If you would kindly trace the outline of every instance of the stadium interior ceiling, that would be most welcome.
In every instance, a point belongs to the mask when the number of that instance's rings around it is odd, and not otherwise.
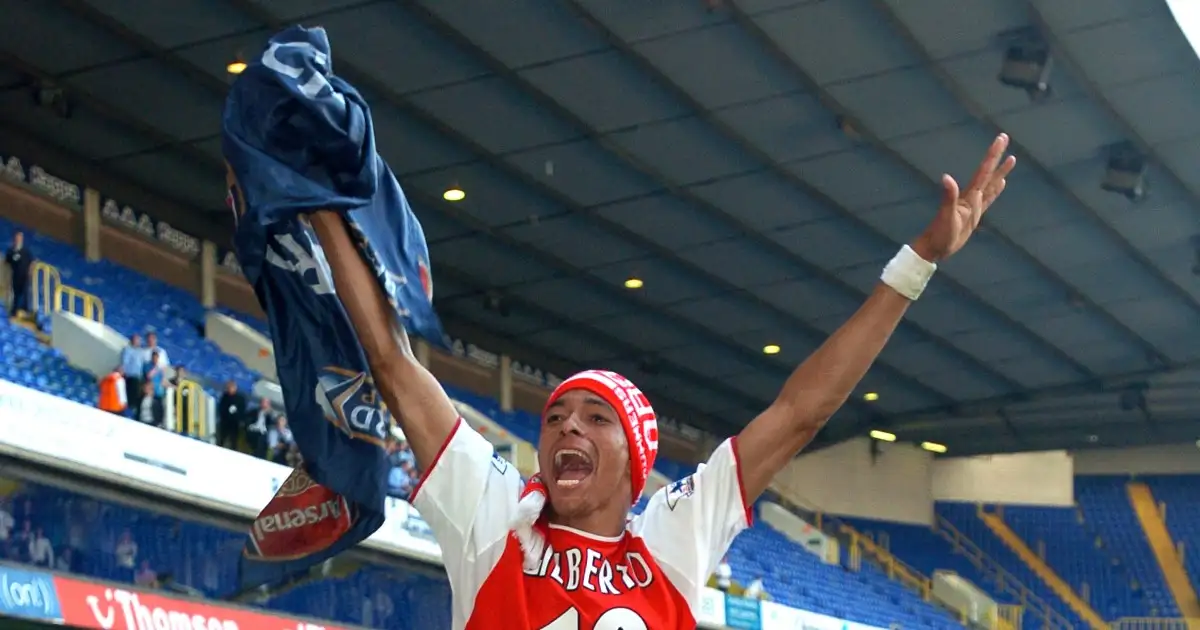
[[[503,0],[172,0],[169,12],[153,0],[43,0],[6,3],[0,33],[0,148],[199,236],[227,244],[233,224],[225,207],[219,119],[233,64],[258,53],[269,34],[288,24],[321,25],[330,31],[334,71],[359,87],[373,107],[379,149],[400,178],[430,238],[438,307],[452,333],[557,372],[583,366],[614,368],[636,380],[669,414],[720,434],[735,430],[771,401],[788,372],[859,306],[896,248],[916,235],[934,211],[942,168],[963,179],[998,130],[1011,134],[1019,169],[977,238],[945,266],[821,442],[827,444],[874,429],[948,445],[952,454],[1192,441],[1200,437],[1200,65],[1164,0],[922,0]]]

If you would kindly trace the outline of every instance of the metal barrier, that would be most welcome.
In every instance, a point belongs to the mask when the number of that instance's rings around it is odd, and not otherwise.
[[[1023,626],[1024,613],[1025,607],[1020,605],[1002,605],[998,605],[998,618],[995,625],[1001,630],[1022,630]]]
[[[931,597],[931,583],[929,578],[897,558],[889,552],[853,528],[843,523],[839,528],[839,532],[848,537],[850,542],[851,564],[857,564],[863,552],[874,558],[889,578],[893,579],[917,591],[925,601],[929,601]]]
[[[1112,630],[1200,630],[1200,619],[1168,618],[1122,618],[1109,624]]]
[[[202,439],[207,439],[209,435],[207,394],[199,383],[189,380],[182,380],[178,386],[174,388],[174,412],[175,416],[174,431]],[[190,415],[191,422],[184,423],[185,411]]]
[[[33,284],[31,288],[31,310],[38,314],[49,314],[64,310],[100,323],[104,323],[104,305],[100,298],[90,293],[63,283],[60,271],[52,265],[38,260],[30,267]]]
[[[31,267],[31,275],[33,282],[31,289],[30,304],[31,310],[35,313],[49,314],[54,303],[55,289],[62,284],[61,275],[58,269],[47,263],[40,261],[35,261]]]
[[[59,284],[54,291],[53,311],[57,312],[63,310],[103,324],[105,319],[104,307],[100,298],[88,292],[63,284]]]
[[[1029,610],[1041,620],[1043,628],[1061,629],[1066,630],[1072,628],[1070,621],[1049,603],[1035,593],[988,555],[944,517],[937,515],[935,525],[935,531],[942,535],[953,547],[956,552],[963,556],[988,577],[992,580],[997,589],[1012,596],[1022,604],[1021,608]]]

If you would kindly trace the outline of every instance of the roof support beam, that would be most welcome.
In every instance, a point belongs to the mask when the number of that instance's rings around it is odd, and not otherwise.
[[[495,74],[514,84],[557,117],[569,123],[584,136],[609,152],[629,166],[653,180],[672,194],[727,225],[738,234],[751,240],[755,245],[772,254],[801,273],[818,277],[857,300],[865,300],[865,294],[827,270],[800,257],[784,246],[764,235],[736,217],[701,198],[615,143],[610,141],[572,111],[509,68],[502,62],[481,48],[416,0],[398,0],[407,8],[456,45],[469,52]],[[1010,390],[1019,390],[1023,385],[910,320],[905,324],[925,340],[963,360]],[[794,322],[802,321],[793,314],[753,295],[755,302]]]
[[[78,105],[129,130],[136,135],[156,145],[177,153],[202,165],[209,157],[198,149],[138,120],[133,116],[110,104],[102,97],[68,83],[57,82],[65,94]],[[173,194],[169,187],[148,187],[139,183],[138,187],[143,187],[153,194],[171,201],[170,206],[163,208],[171,213],[170,221],[177,227],[202,238],[210,238],[216,242],[225,243],[229,239],[221,237],[208,221],[197,219],[211,213],[213,208],[203,209],[193,201],[181,199]],[[0,66],[6,66],[28,76],[42,80],[51,80],[55,78],[49,73],[0,49]],[[103,160],[77,158],[87,164],[86,170],[108,171]],[[77,156],[67,148],[59,147],[44,138],[36,138],[38,143],[50,146],[57,151]],[[194,214],[169,210],[180,207],[192,210]],[[109,177],[121,180],[128,179],[108,172]]]
[[[1084,216],[1088,217],[1117,243],[1128,257],[1159,281],[1165,289],[1188,306],[1200,318],[1200,305],[1188,290],[1162,272],[1156,264],[1124,237],[1119,230],[1106,221],[1045,165],[1039,161],[1014,138],[1010,142],[1010,151],[1018,156],[1019,162],[1035,167],[1052,187],[1079,208]],[[997,134],[1002,131],[1000,125],[986,113],[986,109],[972,97],[946,72],[923,44],[898,16],[886,0],[872,0],[875,6],[922,61],[926,67],[942,85],[975,119]],[[1057,60],[1064,60],[1065,54],[1061,48],[1052,44]],[[1105,102],[1099,95],[1093,94],[1094,101]],[[1103,308],[1092,303],[1091,308]],[[1166,358],[1160,355],[1159,360]]]
[[[890,427],[898,430],[929,429],[948,418],[994,414],[1012,405],[1046,402],[1065,397],[1107,394],[1117,394],[1122,390],[1149,381],[1153,391],[1153,378],[1200,369],[1200,360],[1194,360],[1175,365],[1169,369],[1159,368],[1127,372],[1083,383],[1076,383],[1049,387],[1018,394],[1007,395],[966,403],[952,407],[918,410],[889,416]],[[1069,405],[1073,408],[1079,407],[1080,403],[1076,402]]]
[[[754,19],[742,10],[735,0],[724,5],[738,24],[764,46],[767,51],[782,64],[791,70],[795,77],[832,112],[843,116],[851,121],[863,140],[869,143],[880,152],[907,170],[920,180],[926,181],[936,188],[941,185],[930,178],[898,152],[885,143],[880,137],[859,121],[845,107],[817,82],[780,47],[777,42],[760,27]],[[1047,277],[1063,288],[1063,294],[1079,296],[1086,306],[1094,311],[1114,329],[1141,347],[1157,362],[1167,366],[1171,361],[1160,350],[1123,322],[1091,300],[1061,276],[992,225],[988,225],[989,234],[1004,244]],[[1056,355],[1070,354],[1061,349]]]
[[[1028,0],[1029,12],[1035,26],[1053,52],[1055,63],[1066,68],[1073,78],[1084,90],[1093,102],[1100,106],[1120,129],[1123,136],[1130,142],[1150,161],[1160,166],[1175,185],[1189,196],[1193,210],[1200,208],[1200,191],[1186,183],[1177,173],[1167,165],[1158,152],[1113,105],[1100,88],[1084,71],[1059,38],[1056,32],[1045,18],[1036,1]]]
[[[605,220],[562,193],[542,183],[446,124],[436,117],[407,100],[405,96],[347,62],[338,62],[339,73],[352,83],[379,94],[388,103],[478,156],[481,161],[546,197],[562,207],[623,239],[636,245],[667,261],[673,261],[679,267],[732,295],[747,295],[744,290],[696,265],[680,260],[667,248],[619,224]],[[725,336],[718,330],[703,326],[669,312],[643,299],[630,297],[629,292],[622,292],[624,300],[635,302],[642,311],[653,311],[706,338],[713,339],[756,364],[766,367],[773,373],[789,375],[793,366],[768,358]],[[895,367],[880,363],[877,369],[903,385],[926,395],[950,402],[950,396],[916,379]],[[227,0],[240,11],[274,30],[284,27],[282,22],[258,6],[245,0]],[[816,340],[823,340],[827,334],[801,321],[798,326]],[[559,261],[575,275],[594,279],[602,286],[614,288],[595,277],[575,269],[564,261]],[[870,414],[878,413],[874,408],[856,403]]]
[[[414,191],[406,191],[409,197],[428,208],[440,208],[455,221],[468,228],[527,256],[531,253],[524,245],[512,238],[494,231],[465,214]],[[764,408],[771,401],[763,401],[704,376],[686,367],[664,361],[663,366],[687,380],[734,398],[753,409]],[[222,96],[227,92],[229,86],[185,60],[155,47],[147,52],[154,58],[199,79],[200,84]],[[541,263],[566,275],[592,281],[596,286],[625,301],[632,301],[629,294],[548,254],[537,251],[535,256]],[[129,118],[115,109],[108,108],[99,113],[116,123],[146,133],[150,138],[166,143],[172,139],[161,132]],[[190,158],[201,168],[206,168],[216,173],[224,173],[224,166],[219,161],[189,145],[179,145],[180,150],[188,150]],[[675,326],[691,327],[711,335],[707,328],[654,306],[641,303],[638,308],[668,318]],[[783,378],[791,371],[744,346],[731,345],[731,349],[739,352],[758,363],[766,363]],[[575,330],[585,329],[590,337],[603,339],[608,345],[617,344],[627,353],[632,346],[585,324],[576,322],[570,325]],[[477,281],[465,280],[469,275],[440,263],[438,268],[446,268],[458,283],[478,288]],[[141,48],[154,46],[151,41],[131,33],[135,38],[130,42]],[[548,310],[525,303],[521,307],[532,307],[534,316],[551,314]],[[90,21],[94,16],[91,9],[84,5],[77,14]],[[551,322],[552,327],[560,327],[566,319],[556,314]],[[105,29],[115,23],[100,20],[92,22]],[[864,406],[864,410],[875,413],[875,409]],[[59,0],[67,3],[76,0]]]
[[[763,164],[765,168],[801,191],[807,196],[880,241],[892,243],[892,238],[860,218],[827,194],[784,167],[753,143],[709,111],[645,57],[635,50],[609,29],[576,0],[567,0],[568,5],[593,28],[604,34],[610,43],[693,111],[718,133]],[[947,284],[954,293],[977,304],[998,320],[1019,331],[1055,356],[1082,376],[1090,378],[1095,376],[1089,369],[1073,357],[950,277],[942,277],[939,281]],[[1009,384],[1010,389],[1022,389],[1021,385],[988,364],[959,348],[945,338],[907,319],[905,325],[944,350],[949,350],[978,369]],[[764,245],[789,257],[796,263],[812,267],[819,267],[773,241],[756,234]]]

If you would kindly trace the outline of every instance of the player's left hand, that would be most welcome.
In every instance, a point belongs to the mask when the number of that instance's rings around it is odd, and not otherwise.
[[[992,143],[965,191],[961,192],[957,182],[948,173],[942,176],[943,196],[936,216],[925,230],[911,245],[914,251],[927,261],[935,262],[948,258],[962,248],[979,226],[984,214],[1005,188],[1007,176],[1016,165],[1015,156],[1004,156],[1010,140],[1007,134],[1000,133]]]

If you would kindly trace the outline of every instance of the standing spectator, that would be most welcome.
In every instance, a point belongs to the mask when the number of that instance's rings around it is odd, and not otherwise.
[[[32,251],[25,247],[23,233],[18,231],[14,234],[12,244],[6,253],[5,261],[10,271],[12,298],[9,310],[10,317],[17,317],[19,313],[30,313],[29,300],[32,281],[31,274],[35,257]]]
[[[300,452],[297,444],[293,441],[289,447],[284,461],[285,465],[293,469],[301,467],[303,463],[303,458]]]
[[[246,428],[247,440],[253,456],[263,458],[267,458],[267,438],[268,428],[274,426],[277,414],[273,410],[270,400],[264,397],[260,399],[258,407],[251,410],[249,423]]]
[[[138,408],[135,413],[134,419],[144,424],[159,427],[163,427],[164,411],[164,405],[162,399],[155,394],[153,383],[148,380],[143,383],[142,395]]]
[[[15,534],[12,541],[22,553],[26,553],[34,537],[34,532],[31,520],[25,519],[23,523],[22,529]]]
[[[7,542],[10,538],[16,521],[10,511],[10,507],[6,504],[0,504],[0,542]]]
[[[99,380],[99,397],[98,406],[101,410],[118,415],[123,414],[127,409],[126,387],[123,368],[118,366]]]
[[[158,588],[159,585],[157,572],[151,566],[149,560],[143,560],[140,568],[136,574],[134,580],[136,585],[148,588]]]
[[[136,560],[138,552],[138,547],[136,543],[133,539],[130,530],[126,529],[122,533],[118,543],[114,549],[114,553],[117,567],[132,573],[136,564]]]
[[[248,402],[245,395],[240,392],[236,383],[231,380],[226,383],[225,388],[217,404],[218,423],[217,428],[217,445],[237,451],[239,436],[247,410]]]
[[[141,335],[135,334],[130,337],[128,345],[121,352],[121,363],[125,380],[127,405],[131,409],[137,410],[140,401],[142,389],[142,382],[148,357],[146,350],[142,345]]]
[[[158,340],[156,332],[148,332],[146,335],[146,347],[145,351],[152,362],[158,367],[164,369],[170,366],[169,356],[166,350],[162,348],[158,345]],[[157,356],[153,355],[157,352]]]
[[[54,563],[54,553],[52,545],[50,541],[45,534],[43,528],[38,527],[29,542],[29,558],[31,563],[40,566],[51,567]]]
[[[175,388],[178,393],[176,412],[177,430],[187,435],[193,435],[193,414],[190,388],[183,386],[188,381],[185,367],[181,365],[175,367],[175,375],[170,381],[170,385]]]
[[[289,449],[295,442],[292,432],[288,426],[287,417],[279,416],[276,420],[275,425],[268,431],[267,438],[267,459],[279,463],[284,463]]]
[[[146,362],[144,370],[144,382],[150,386],[149,391],[155,396],[161,399],[165,393],[166,379],[164,367],[160,363],[160,356],[158,351],[151,351],[149,355],[149,360]]]
[[[726,558],[723,557],[715,572],[715,579],[717,588],[723,592],[728,593],[732,586],[732,570]]]
[[[58,556],[57,562],[55,564],[55,570],[66,573],[76,572],[77,570],[74,553],[72,549],[68,547],[61,552]]]
[[[770,599],[764,588],[762,575],[758,575],[746,587],[743,593],[743,597],[747,599],[767,600]]]
[[[387,480],[389,495],[407,501],[413,487],[413,470],[411,466],[407,464],[391,467]]]

